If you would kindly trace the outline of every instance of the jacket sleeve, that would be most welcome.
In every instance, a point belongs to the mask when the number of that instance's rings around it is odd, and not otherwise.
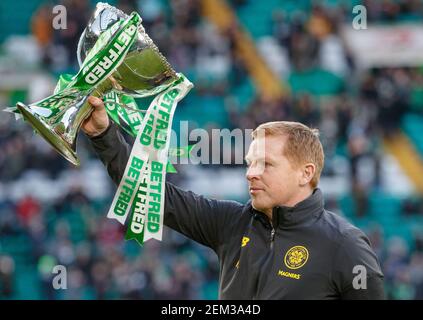
[[[333,277],[341,299],[348,300],[378,300],[385,299],[384,288],[383,275],[376,255],[371,248],[370,243],[368,239],[361,230],[355,228],[348,231],[343,237],[338,249],[334,263]]]
[[[185,191],[166,181],[165,194],[164,224],[173,229],[198,242],[211,248],[217,252],[218,248],[231,234],[229,226],[235,221],[235,215],[240,214],[242,209],[243,205],[234,201],[216,200],[207,198],[189,191]],[[119,183],[124,173],[131,149],[123,137],[115,123],[111,121],[110,125],[105,132],[98,136],[90,139],[96,152],[107,169],[109,175],[117,186]]]
[[[131,148],[120,133],[117,125],[111,120],[110,124],[106,131],[99,135],[90,139],[93,147],[102,162],[105,166],[109,175],[115,184],[118,186],[125,171],[126,165],[130,155]]]

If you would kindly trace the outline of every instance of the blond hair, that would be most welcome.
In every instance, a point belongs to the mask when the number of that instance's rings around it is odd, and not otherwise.
[[[308,163],[313,163],[315,166],[315,173],[310,183],[310,184],[313,189],[317,187],[324,164],[324,154],[322,145],[319,139],[319,130],[310,128],[302,123],[285,121],[276,121],[260,124],[252,133],[252,137],[254,140],[257,136],[259,131],[264,130],[265,135],[286,137],[286,141],[283,153],[294,167],[296,167]]]

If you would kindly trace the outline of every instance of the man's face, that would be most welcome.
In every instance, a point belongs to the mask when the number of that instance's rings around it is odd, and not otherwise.
[[[258,136],[251,144],[246,159],[248,167],[246,175],[249,186],[249,191],[252,201],[252,205],[255,209],[265,213],[271,213],[273,207],[280,205],[292,206],[296,204],[290,202],[294,197],[295,194],[299,191],[302,172],[301,168],[294,168],[288,159],[283,154],[286,138],[279,136],[270,136],[262,137]]]

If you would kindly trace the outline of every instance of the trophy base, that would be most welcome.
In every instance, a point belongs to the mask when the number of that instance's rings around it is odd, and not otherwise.
[[[31,109],[26,105],[22,103],[18,102],[16,106],[22,115],[43,138],[57,151],[69,161],[76,166],[80,166],[80,162],[74,149],[55,132],[38,117],[34,115]]]

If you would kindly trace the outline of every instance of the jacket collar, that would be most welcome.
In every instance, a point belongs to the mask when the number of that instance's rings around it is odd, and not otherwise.
[[[291,207],[284,206],[280,206],[273,208],[272,220],[272,224],[274,228],[292,226],[300,224],[310,220],[314,217],[316,217],[320,215],[324,209],[324,201],[322,193],[320,189],[316,188],[310,196],[304,200]],[[251,208],[255,218],[260,220],[268,227],[270,227],[270,222],[265,214],[251,207]],[[251,206],[251,200],[248,204]]]

